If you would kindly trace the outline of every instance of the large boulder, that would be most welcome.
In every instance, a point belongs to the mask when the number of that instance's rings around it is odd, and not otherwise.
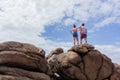
[[[112,69],[114,69],[113,73],[110,78],[110,80],[120,80],[120,65],[116,63],[114,63],[114,68]]]
[[[61,48],[58,48],[54,50],[50,52],[51,53],[47,55],[46,59],[50,59],[53,55],[57,55],[63,53],[65,51]]]
[[[116,63],[114,63],[115,68],[118,73],[120,74],[120,65]]]
[[[120,78],[116,78],[116,76],[114,79],[110,77],[114,74],[114,68],[115,68],[110,58],[109,58],[105,55],[103,54],[99,51],[94,49],[94,46],[87,44],[85,44],[81,46],[74,46],[66,52],[61,53],[57,54],[57,53],[54,55],[49,56],[51,57],[47,57],[47,60],[51,68],[53,73],[54,73],[55,79],[56,80],[120,80]]]
[[[45,58],[45,51],[42,49],[30,44],[17,42],[11,41],[9,42],[0,43],[0,80],[48,80],[52,79],[49,77],[52,76],[52,73]]]

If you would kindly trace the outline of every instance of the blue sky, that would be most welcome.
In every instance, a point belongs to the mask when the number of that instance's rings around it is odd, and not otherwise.
[[[110,57],[113,61],[114,62],[120,63],[120,30],[120,9],[119,4],[120,6],[120,0],[86,0],[88,1],[82,0],[48,0],[0,0],[0,42],[11,41],[17,41],[21,42],[30,43],[42,48],[46,51],[46,54],[58,47],[63,47],[65,51],[73,46],[73,41],[71,33],[70,35],[70,31],[72,28],[73,24],[75,24],[79,26],[83,23],[85,23],[85,25],[88,29],[88,42],[94,46],[100,51]]]

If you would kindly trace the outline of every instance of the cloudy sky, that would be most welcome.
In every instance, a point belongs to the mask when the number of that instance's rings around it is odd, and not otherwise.
[[[93,45],[97,47],[95,48],[99,50],[103,53],[110,57],[114,63],[115,62],[120,63],[120,0],[86,0],[88,1],[82,0],[32,0],[0,0],[0,42],[11,41],[17,41],[21,42],[30,43],[42,48],[47,52],[45,53],[49,53],[49,51],[53,50],[58,47],[62,47],[66,50],[72,47],[73,45],[73,41],[72,36],[70,33],[71,27],[72,29],[73,24],[75,24],[80,27],[81,23],[85,23],[85,24],[88,29],[88,42]]]

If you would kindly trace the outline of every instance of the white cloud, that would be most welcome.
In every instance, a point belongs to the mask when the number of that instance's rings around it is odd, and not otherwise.
[[[119,20],[120,14],[120,9],[119,4],[120,6],[120,1],[118,0],[109,0],[107,1],[103,2],[105,3],[101,3],[101,5],[98,11],[97,10],[98,14],[98,19],[99,17],[102,18],[101,20],[96,23],[95,24],[91,31],[96,31],[94,30],[99,29],[106,26],[107,25],[114,23],[119,23],[120,24]]]
[[[64,47],[65,42],[54,42],[50,40],[46,40],[44,37],[38,37],[38,33],[41,36],[42,36],[41,33],[44,32],[45,32],[45,25],[51,24],[51,23],[59,21],[64,17],[65,13],[66,10],[71,7],[74,6],[74,0],[69,1],[69,4],[67,0],[63,2],[63,0],[59,1],[55,0],[45,1],[47,0],[0,0],[0,42],[9,41],[17,41],[30,43],[35,45],[39,47],[41,47],[49,51],[52,49],[56,48],[57,46],[62,47],[62,46]],[[65,43],[68,44],[70,43]],[[50,45],[53,44],[52,46]]]
[[[107,1],[103,3],[100,4],[102,4],[99,10],[99,11],[101,14],[106,15],[106,12],[108,16],[113,10],[114,3],[112,2],[114,1],[109,1],[111,0]],[[115,4],[116,4],[116,3],[115,2]]]
[[[96,49],[97,49],[104,54],[105,54],[110,58],[111,58],[113,62],[120,63],[120,56],[119,58],[120,54],[120,47],[112,45],[95,45]]]
[[[69,18],[64,21],[64,22],[66,26],[71,25],[69,24],[74,24],[76,21],[73,19]]]
[[[120,15],[119,6],[119,0],[109,1],[102,2],[99,0],[93,1],[95,0],[88,0],[87,2],[84,0],[69,0],[71,1],[65,0],[59,0],[61,1],[53,0],[48,1],[44,0],[1,0],[0,3],[0,8],[1,8],[3,12],[0,12],[0,21],[1,25],[6,25],[23,26],[32,26],[36,27],[38,26],[42,27],[47,23],[48,24],[54,22],[56,22],[63,18],[65,16],[65,12],[67,16],[71,17],[73,16],[76,20],[87,21],[92,17],[96,17],[103,16],[110,14],[112,14],[111,17],[115,17],[116,18]],[[75,4],[79,4],[81,6],[74,6]],[[103,22],[104,18],[103,20],[100,22]],[[45,28],[41,29],[43,30]],[[98,24],[100,23],[99,21]]]
[[[95,25],[96,28],[104,27],[104,26],[109,24],[113,22],[116,18],[117,17],[110,17],[103,20],[103,21],[96,24]]]
[[[42,18],[42,19],[46,19],[51,22],[54,21],[52,22],[56,22],[58,20],[62,19],[64,17],[65,13],[66,10],[69,9],[71,10],[72,6],[74,6],[75,2],[74,0],[70,0],[68,3],[68,0],[59,0],[61,1],[53,0],[48,1],[44,0],[36,0],[36,6],[39,13],[43,12],[44,14],[45,15],[41,14],[43,15]]]
[[[119,45],[120,45],[120,42],[117,42],[114,44]]]

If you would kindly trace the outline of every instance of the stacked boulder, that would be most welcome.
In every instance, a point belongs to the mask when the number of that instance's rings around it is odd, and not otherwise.
[[[8,42],[0,43],[0,80],[51,80],[50,76],[52,76],[52,73],[45,58],[45,51],[43,49],[35,47],[35,46],[30,44],[17,42],[9,41],[11,42]]]
[[[113,63],[114,65],[113,74],[111,76],[111,80],[120,80],[120,65],[116,64],[118,63]]]
[[[42,49],[30,44],[17,42],[12,41],[1,43],[0,44],[0,80],[120,80],[120,65],[116,64],[117,63],[112,63],[111,59],[110,59],[105,55],[100,52],[101,51],[95,50],[94,46],[93,46],[89,44],[85,44],[81,46],[74,46],[66,52],[61,48],[57,48],[57,49],[53,51],[45,58],[45,51]]]
[[[81,48],[81,46],[74,46],[66,52],[63,51],[62,48],[58,48],[50,53],[47,57],[47,60],[50,66],[52,71],[54,74],[54,79],[57,80],[120,80],[120,74],[119,76],[118,71],[112,62],[107,56],[103,54],[99,51],[94,49],[94,46],[93,46],[89,44],[83,44]]]

